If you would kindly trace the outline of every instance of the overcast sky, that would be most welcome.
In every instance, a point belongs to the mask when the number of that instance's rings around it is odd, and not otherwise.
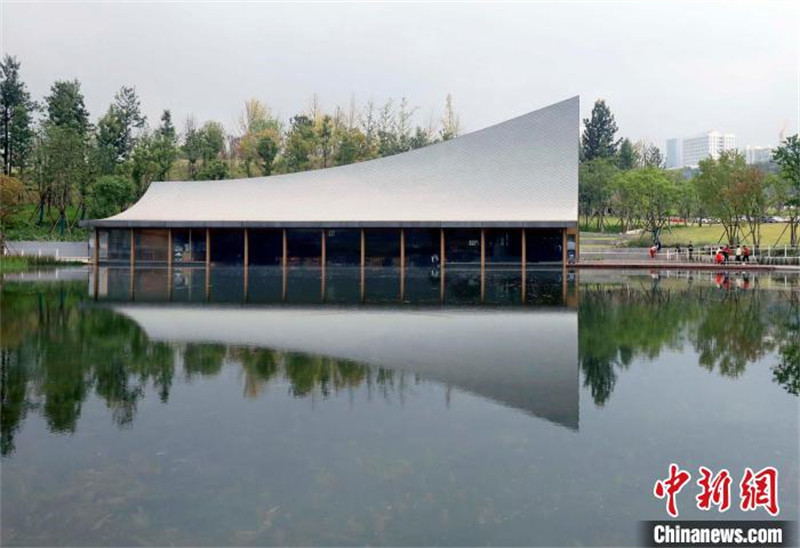
[[[155,125],[162,109],[170,108],[179,126],[189,112],[200,120],[217,119],[233,130],[244,100],[253,96],[262,100],[285,119],[308,107],[312,93],[317,93],[325,109],[371,99],[377,102],[406,95],[422,123],[441,114],[446,94],[451,93],[465,130],[475,130],[574,95],[581,95],[583,116],[587,116],[596,97],[607,99],[624,137],[652,140],[663,147],[666,137],[686,136],[710,129],[736,133],[738,145],[775,144],[785,121],[790,134],[797,131],[799,110],[800,2],[600,2],[432,4],[412,3],[287,4],[265,3],[2,3],[2,50],[20,58],[23,77],[35,98],[44,97],[55,79],[79,79],[94,120],[103,113],[121,85],[135,85],[150,123]]]

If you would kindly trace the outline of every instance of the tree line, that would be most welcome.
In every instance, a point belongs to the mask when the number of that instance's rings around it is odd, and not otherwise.
[[[691,179],[685,179],[681,170],[667,170],[664,157],[656,145],[642,141],[633,144],[628,138],[617,138],[618,127],[608,105],[602,100],[596,100],[590,118],[583,119],[584,129],[580,145],[579,208],[582,226],[586,228],[592,223],[602,232],[610,228],[609,221],[621,232],[636,228],[650,234],[655,242],[663,230],[675,223],[689,224],[711,222],[722,224],[724,242],[737,242],[747,239],[757,246],[761,244],[761,225],[771,212],[778,212],[787,217],[791,244],[797,245],[797,227],[800,220],[800,142],[797,135],[790,136],[774,151],[773,158],[779,168],[778,174],[769,174],[754,166],[747,165],[743,156],[735,151],[724,152],[717,158],[707,158],[699,162],[699,173]]]
[[[450,95],[446,97],[442,116],[423,125],[416,123],[416,109],[404,98],[379,104],[370,101],[358,106],[353,100],[347,108],[337,107],[331,112],[324,110],[315,94],[307,111],[291,116],[286,124],[266,104],[256,99],[246,101],[232,134],[216,120],[199,121],[191,114],[178,131],[170,110],[165,109],[156,124],[151,125],[144,114],[135,87],[122,86],[104,114],[92,124],[79,80],[60,80],[53,83],[48,94],[38,102],[32,98],[21,75],[20,61],[7,54],[0,64],[0,142],[3,163],[1,224],[23,203],[35,203],[36,224],[59,234],[71,233],[82,218],[102,218],[117,213],[136,201],[155,180],[216,180],[297,172],[348,164],[404,152],[458,136],[461,125]]]

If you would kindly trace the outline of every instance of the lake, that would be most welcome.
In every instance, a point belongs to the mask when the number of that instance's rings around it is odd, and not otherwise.
[[[800,390],[800,279],[779,273],[721,275],[714,272],[528,271],[524,280],[516,270],[448,269],[443,281],[438,271],[346,268],[312,269],[150,269],[104,268],[8,277],[2,282],[2,482],[2,545],[453,545],[626,546],[639,544],[639,521],[667,519],[664,501],[654,498],[653,485],[674,461],[695,475],[699,466],[730,470],[736,487],[744,469],[778,468],[781,520],[798,516],[798,394]],[[680,519],[770,519],[766,511],[742,512],[736,505],[724,514],[697,510],[692,485],[679,494]]]

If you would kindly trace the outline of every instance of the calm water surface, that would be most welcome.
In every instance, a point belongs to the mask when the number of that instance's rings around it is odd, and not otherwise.
[[[482,284],[477,271],[448,271],[445,285],[431,272],[369,270],[362,281],[357,269],[328,269],[323,281],[318,270],[251,270],[245,281],[242,270],[151,270],[60,273],[70,279],[5,279],[2,284],[2,545],[635,545],[640,520],[665,519],[664,502],[653,498],[652,485],[674,460],[695,474],[698,466],[730,469],[736,482],[745,466],[779,468],[781,517],[793,520],[798,513],[798,393],[800,389],[800,292],[797,278],[781,275],[722,277],[712,273],[633,273],[585,271],[562,278],[561,270],[528,273],[524,289],[518,272],[490,270]],[[694,489],[686,489],[677,501],[684,520],[720,517],[694,509]],[[767,519],[767,513],[744,514],[734,507],[725,519]]]

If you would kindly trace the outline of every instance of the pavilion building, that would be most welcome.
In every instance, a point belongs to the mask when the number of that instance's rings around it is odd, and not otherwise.
[[[569,249],[578,254],[578,176],[579,98],[575,97],[454,139],[396,155],[355,164],[305,172],[235,180],[154,182],[138,202],[116,216],[84,222],[93,229],[94,262],[100,264],[158,265],[313,265],[408,265],[517,264],[566,264]]]

